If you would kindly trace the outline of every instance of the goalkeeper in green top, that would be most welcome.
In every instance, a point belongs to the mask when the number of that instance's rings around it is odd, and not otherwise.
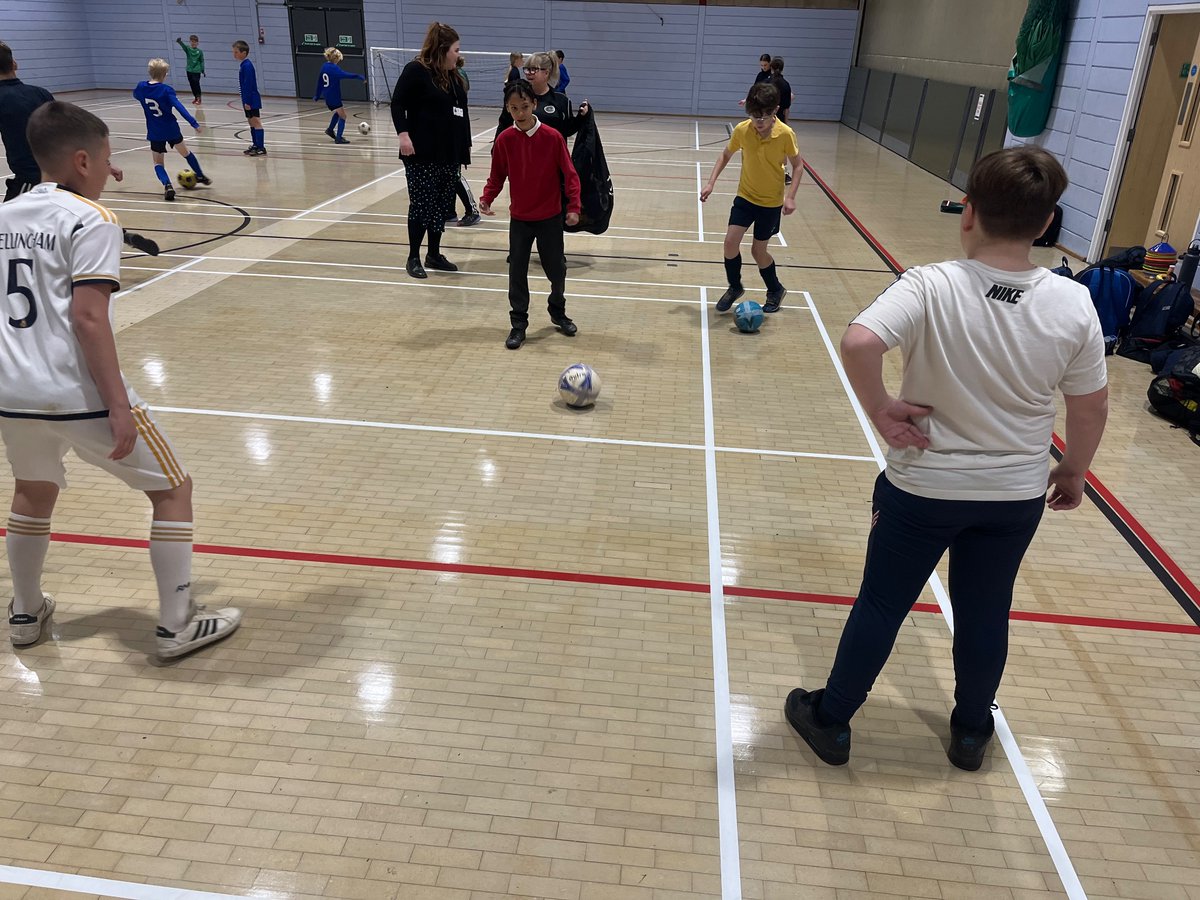
[[[190,46],[184,44],[181,37],[177,37],[177,42],[185,52],[187,58],[186,67],[187,76],[194,98],[193,105],[202,105],[202,94],[200,80],[205,73],[204,62],[204,53],[199,47],[199,37],[193,33],[189,38]]]

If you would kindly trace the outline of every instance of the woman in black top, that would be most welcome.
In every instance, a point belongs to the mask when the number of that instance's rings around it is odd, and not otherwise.
[[[586,99],[580,104],[578,115],[573,114],[570,101],[566,95],[553,89],[558,80],[558,62],[554,53],[541,52],[528,57],[524,69],[525,78],[529,81],[536,99],[535,116],[543,123],[557,130],[565,137],[573,136],[580,129],[580,119],[588,115],[591,109]],[[513,119],[506,109],[502,109],[496,134],[513,125]]]
[[[445,271],[457,271],[457,267],[440,252],[440,243],[446,220],[452,217],[455,193],[460,166],[470,164],[470,128],[465,84],[455,74],[459,50],[459,35],[450,25],[434,22],[429,27],[421,52],[404,67],[393,92],[391,107],[393,121],[399,140],[400,156],[404,161],[410,200],[408,219],[409,249],[406,271],[414,278],[428,277],[420,258],[421,242],[428,233],[429,245],[424,266]]]

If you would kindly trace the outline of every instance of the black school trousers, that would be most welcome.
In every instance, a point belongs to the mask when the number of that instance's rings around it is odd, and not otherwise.
[[[509,285],[510,319],[513,328],[526,329],[528,325],[528,312],[530,300],[528,272],[532,246],[536,243],[542,268],[550,284],[551,290],[548,299],[548,311],[552,319],[565,317],[565,290],[566,268],[564,252],[564,224],[562,214],[539,221],[510,219],[509,240]]]
[[[848,723],[863,703],[892,651],[896,636],[941,557],[949,551],[948,591],[954,616],[953,658],[955,677],[955,708],[951,721],[967,729],[985,729],[1005,667],[1008,645],[1008,619],[1016,575],[1045,509],[1045,498],[1009,501],[973,501],[924,498],[898,489],[881,472],[875,485],[863,581],[843,631],[835,659],[820,705],[821,719]]]

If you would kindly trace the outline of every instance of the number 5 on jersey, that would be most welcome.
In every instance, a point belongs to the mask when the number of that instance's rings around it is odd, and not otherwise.
[[[18,278],[18,267],[22,265],[28,266],[31,278],[33,273],[33,260],[26,258],[18,258],[9,260],[7,287],[7,295],[22,295],[28,303],[28,309],[25,315],[19,319],[9,317],[8,322],[11,327],[18,328],[27,328],[33,325],[38,316],[36,301],[32,290],[28,287],[21,284]]]

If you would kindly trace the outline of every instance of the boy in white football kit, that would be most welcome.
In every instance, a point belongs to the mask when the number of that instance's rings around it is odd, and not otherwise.
[[[5,310],[0,320],[0,432],[16,482],[5,542],[15,591],[8,613],[13,645],[35,644],[56,605],[41,589],[41,576],[50,538],[50,519],[60,490],[66,487],[64,458],[68,450],[146,493],[154,509],[149,549],[160,597],[160,619],[156,634],[158,657],[175,658],[228,635],[240,625],[241,611],[230,607],[211,613],[191,603],[192,481],[170,442],[121,373],[114,336],[111,294],[118,288],[122,232],[115,215],[97,202],[109,175],[108,127],[90,112],[57,100],[39,107],[30,118],[27,137],[45,180],[20,198],[0,206],[0,276],[6,280]]]

